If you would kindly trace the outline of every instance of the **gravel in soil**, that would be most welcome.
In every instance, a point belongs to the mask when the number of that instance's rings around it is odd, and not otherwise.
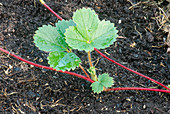
[[[105,92],[98,94],[93,93],[90,87],[90,83],[84,80],[65,74],[34,67],[18,60],[3,53],[0,53],[0,113],[80,113],[152,113],[156,114],[165,113],[170,113],[170,98],[169,94],[155,92],[137,91],[127,91]],[[166,10],[167,1],[163,2],[159,4],[151,2],[141,2],[133,0],[133,2],[122,0],[111,0],[105,1],[93,0],[67,0],[63,1],[57,0],[46,0],[47,4],[65,19],[71,19],[73,12],[82,7],[89,7],[95,10],[101,19],[109,20],[114,23],[119,31],[119,35],[123,38],[118,38],[116,42],[108,48],[101,51],[111,58],[126,66],[146,75],[166,85],[170,84],[169,65],[168,53],[166,53],[168,47],[165,44],[168,34],[160,28],[155,18],[158,14],[159,10],[158,7],[162,8]],[[50,24],[52,25],[59,20],[46,9],[36,0],[17,0],[13,1],[9,0],[0,1],[0,46],[5,49],[33,62],[48,66],[47,59],[48,53],[42,51],[37,48],[33,42],[33,37],[35,30],[45,24]],[[107,73],[114,78],[115,82],[114,87],[143,87],[162,88],[155,84],[117,66],[103,58],[96,52],[92,52],[93,61],[97,69],[97,74]],[[88,69],[87,58],[87,54],[83,51],[73,50],[83,61],[83,66]],[[74,72],[84,75],[80,68],[77,68]]]

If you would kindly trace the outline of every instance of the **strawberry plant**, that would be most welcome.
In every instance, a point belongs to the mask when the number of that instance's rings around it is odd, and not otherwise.
[[[90,67],[89,67],[88,71],[93,81],[95,81],[91,86],[93,91],[97,93],[100,93],[106,87],[111,87],[113,84],[113,78],[109,77],[109,75],[105,73],[101,75],[97,76],[95,68],[92,63],[91,58],[91,54],[90,54],[94,49],[95,48],[99,49],[103,49],[110,46],[115,40],[116,42],[117,32],[118,32],[114,26],[114,24],[109,21],[105,21],[105,20],[100,21],[97,14],[96,15],[95,11],[88,8],[84,8],[77,10],[73,15],[73,20],[68,20],[70,21],[63,20],[58,22],[55,27],[50,25],[44,25],[38,29],[35,33],[34,38],[34,42],[39,49],[49,52],[48,61],[51,67],[57,70],[59,70],[66,71],[66,70],[70,71],[71,69],[74,70],[75,68],[80,66],[81,62],[80,58],[74,53],[71,51],[74,49],[87,52]]]

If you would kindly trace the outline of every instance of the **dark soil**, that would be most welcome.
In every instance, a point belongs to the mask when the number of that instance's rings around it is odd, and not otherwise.
[[[105,114],[122,113],[140,113],[157,114],[170,113],[170,95],[165,93],[138,91],[127,91],[105,92],[98,94],[93,93],[90,87],[90,83],[82,79],[68,75],[34,67],[0,52],[0,113],[29,113],[34,114],[43,113],[101,113]],[[89,7],[95,10],[98,14],[101,20],[109,20],[114,23],[119,31],[119,35],[126,38],[118,38],[116,42],[108,48],[101,51],[111,58],[121,63],[166,85],[170,84],[170,77],[168,61],[167,46],[164,45],[164,41],[167,37],[167,33],[160,29],[154,17],[158,14],[158,9],[157,5],[162,8],[166,7],[167,3],[166,1],[161,4],[153,4],[153,2],[139,4],[131,9],[129,9],[132,5],[129,1],[123,0],[73,0],[46,0],[47,4],[65,19],[71,19],[73,12],[77,9],[84,7]],[[59,20],[36,0],[0,0],[0,47],[5,49],[30,61],[40,64],[48,66],[47,59],[48,53],[39,50],[33,42],[33,35],[36,30],[43,25],[48,24],[53,24]],[[115,65],[102,57],[96,52],[92,52],[94,64],[99,60],[98,64],[96,66],[97,70],[97,74],[107,73],[111,76],[114,77],[115,83],[113,87],[143,87],[162,88],[151,82],[122,68]],[[85,52],[80,52],[74,50],[77,55],[83,60],[83,66],[88,69],[87,56]],[[74,72],[84,75],[84,73],[78,67]],[[140,2],[138,1],[132,0],[134,4]]]

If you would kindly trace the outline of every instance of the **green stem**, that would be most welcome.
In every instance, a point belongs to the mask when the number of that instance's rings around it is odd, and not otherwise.
[[[94,67],[93,66],[91,59],[91,55],[89,50],[88,52],[88,58],[90,67]]]
[[[87,73],[83,67],[82,67],[80,63],[79,66],[88,78],[90,79],[89,75]]]
[[[92,63],[91,56],[91,54],[89,50],[88,53],[88,58],[90,67],[89,71],[91,72],[89,72],[91,75],[91,77],[93,81],[98,81],[98,78],[97,77],[95,68]]]

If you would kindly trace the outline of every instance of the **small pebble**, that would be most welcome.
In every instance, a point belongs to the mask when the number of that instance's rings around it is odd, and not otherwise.
[[[143,109],[146,109],[146,105],[143,105]]]
[[[118,22],[120,25],[122,21],[120,20]]]

